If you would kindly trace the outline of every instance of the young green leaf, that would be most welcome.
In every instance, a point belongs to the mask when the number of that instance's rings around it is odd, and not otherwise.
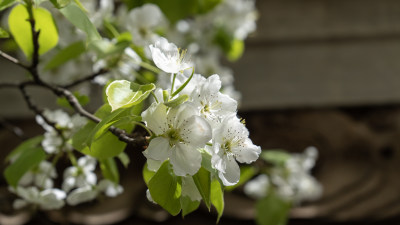
[[[70,44],[69,46],[68,46],[62,49],[53,57],[51,59],[46,65],[44,69],[49,70],[59,67],[61,65],[62,65],[70,60],[77,58],[79,56],[83,53],[84,53],[86,49],[85,44],[81,41]]]
[[[223,213],[224,207],[224,200],[223,191],[220,182],[219,183],[218,179],[213,179],[213,180],[211,183],[211,192],[210,199],[211,197],[211,202],[214,206],[216,209],[218,213],[218,215],[217,224]]]
[[[270,194],[264,198],[258,201],[256,205],[256,218],[257,224],[262,225],[285,225],[287,222],[288,214],[291,208],[291,203],[283,199],[271,191]]]
[[[40,147],[34,147],[36,148],[32,148],[26,149],[27,150],[21,152],[17,159],[5,169],[4,174],[5,177],[8,184],[14,187],[18,185],[19,180],[21,179],[23,175],[46,158],[46,154],[42,148]]]
[[[154,176],[155,172],[148,169],[148,166],[146,162],[145,164],[142,171],[142,175],[144,180],[146,184],[147,186],[149,182],[153,176]]]
[[[30,58],[33,53],[33,45],[31,27],[29,21],[29,14],[27,9],[25,5],[20,4],[14,7],[11,11],[8,19],[10,31],[19,46],[27,57]],[[45,53],[57,45],[58,41],[58,32],[52,16],[50,12],[43,8],[39,7],[32,8],[33,14],[35,21],[35,30],[40,31],[39,40],[38,38],[39,46],[39,54],[41,55]]]
[[[10,7],[16,3],[17,2],[19,1],[16,0],[2,0],[0,3],[0,11],[1,11],[8,8],[9,7]]]
[[[156,202],[171,214],[171,215],[175,216],[180,213],[181,207],[180,201],[181,191],[181,186],[179,177],[175,176],[171,170],[170,166],[169,161],[165,161],[156,173],[150,180],[148,183],[148,187],[151,195],[154,201]]]
[[[147,98],[151,91],[155,89],[155,84],[140,85],[124,80],[117,80],[109,84],[106,90],[107,100],[111,107],[112,107],[112,111],[116,110],[120,108],[127,108],[140,103],[146,98]]]
[[[210,205],[211,183],[211,176],[210,172],[202,167],[201,167],[197,173],[193,176],[193,179],[207,207],[210,209]]]
[[[69,4],[65,7],[59,10],[74,26],[75,26],[79,29],[85,32],[90,43],[92,41],[100,40],[102,39],[96,28],[91,22],[87,15],[85,13],[75,2]]]
[[[177,98],[173,100],[166,102],[164,102],[164,106],[165,105],[168,107],[172,107],[170,108],[176,107],[185,102],[189,99],[189,96],[187,95],[182,95]]]
[[[0,38],[9,38],[10,35],[9,34],[7,31],[0,27]]]
[[[19,145],[12,151],[9,153],[5,159],[5,162],[9,162],[10,160],[18,158],[20,154],[24,152],[24,151],[28,151],[31,149],[38,147],[43,139],[43,136],[36,136],[38,137],[31,138],[23,142]]]
[[[235,61],[239,59],[243,54],[244,50],[244,41],[242,40],[236,39],[231,42],[231,46],[228,52],[227,53],[227,58],[231,61]]]
[[[183,217],[194,211],[199,207],[200,203],[200,201],[193,201],[187,196],[181,196],[180,201],[182,209],[182,217]]]
[[[114,182],[115,183],[119,183],[119,172],[114,158],[105,158],[107,159],[100,160],[100,166],[102,173],[104,177],[105,178]]]

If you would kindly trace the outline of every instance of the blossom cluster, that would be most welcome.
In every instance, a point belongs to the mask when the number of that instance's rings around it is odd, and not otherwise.
[[[291,154],[289,158],[285,160],[284,166],[277,166],[271,169],[268,174],[261,174],[252,180],[246,183],[244,190],[247,195],[256,199],[260,199],[265,197],[273,190],[283,199],[297,204],[303,201],[311,201],[320,198],[322,193],[322,186],[311,174],[311,170],[314,166],[318,155],[318,150],[313,146],[306,148],[302,154],[294,153],[296,154]]]
[[[178,48],[173,43],[169,43],[165,38],[159,38],[154,45],[150,45],[150,50],[155,64],[164,71],[173,74],[171,88],[166,90],[156,89],[156,101],[142,113],[142,117],[147,126],[153,133],[149,146],[144,152],[153,170],[157,170],[157,166],[169,158],[174,172],[177,176],[195,175],[202,165],[202,158],[201,151],[207,151],[211,156],[211,166],[218,171],[218,176],[226,187],[238,183],[240,176],[240,171],[238,163],[251,163],[257,159],[261,151],[260,147],[253,144],[249,137],[249,133],[247,129],[237,116],[237,101],[227,95],[220,92],[222,82],[217,74],[206,78],[199,74],[194,74],[194,70],[184,58]],[[171,107],[165,102],[180,98],[187,95],[187,100],[180,104]],[[179,92],[171,100],[167,99],[174,95],[174,84]],[[192,74],[188,78],[185,74],[184,70],[192,70]]]

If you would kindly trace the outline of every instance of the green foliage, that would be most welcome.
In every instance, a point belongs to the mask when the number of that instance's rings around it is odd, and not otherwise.
[[[210,202],[211,186],[211,173],[207,170],[201,167],[199,170],[193,177],[194,182],[199,191],[201,196],[202,196],[203,200],[208,208],[210,209],[211,201]]]
[[[149,182],[152,177],[154,176],[155,172],[149,170],[148,167],[147,163],[146,163],[143,168],[142,173],[143,178],[147,186]]]
[[[229,51],[227,53],[227,58],[231,61],[235,61],[239,59],[243,54],[244,50],[244,44],[243,40],[235,39],[231,42],[231,43]]]
[[[259,225],[285,225],[287,222],[288,214],[291,208],[291,203],[283,199],[275,193],[271,191],[269,195],[262,199],[257,202],[256,207],[256,220]]]
[[[124,167],[127,168],[130,162],[130,158],[129,157],[125,152],[122,152],[117,156],[118,158],[121,162]]]
[[[154,201],[156,202],[171,214],[171,215],[175,216],[180,213],[181,207],[180,201],[181,193],[181,184],[180,177],[175,176],[169,163],[169,161],[165,161],[156,173],[152,177],[148,182],[148,187],[151,195]]]
[[[127,41],[123,39],[122,39],[116,43],[113,43],[107,40],[96,40],[90,43],[89,48],[95,50],[99,59],[104,58],[109,56],[116,55],[118,59],[120,55],[124,50],[126,48],[131,44],[130,41]]]
[[[219,28],[216,33],[215,38],[214,36],[214,41],[224,52],[229,60],[234,61],[240,58],[242,55],[244,51],[244,42],[241,40],[235,39],[230,33],[225,31],[223,28]]]
[[[107,100],[109,104],[112,108],[112,111],[116,110],[120,108],[127,108],[140,103],[147,98],[151,91],[155,89],[155,85],[151,84],[141,85],[124,80],[117,80],[108,85],[106,90]]]
[[[18,158],[21,153],[30,149],[32,149],[38,147],[43,139],[43,136],[36,136],[38,137],[31,138],[23,142],[19,145],[12,151],[9,153],[5,159],[5,162],[9,162],[10,160]]]
[[[8,32],[2,28],[0,26],[0,38],[9,38],[10,36]]]
[[[17,1],[18,0],[1,0],[0,5],[0,11],[1,11],[8,8],[9,7],[13,6]]]
[[[23,4],[19,4],[12,9],[9,16],[8,21],[11,33],[19,46],[27,57],[29,58],[32,56],[34,47],[33,47],[31,27],[29,20],[29,15],[27,7]],[[57,45],[58,41],[58,32],[55,24],[50,12],[43,8],[37,7],[32,8],[33,16],[35,20],[35,30],[40,32],[38,40],[39,44],[39,54],[41,55],[45,53]]]
[[[89,101],[89,97],[85,95],[82,95],[78,92],[77,91],[73,92],[73,94],[76,98],[78,100],[79,104],[83,106],[88,104],[90,100]],[[57,99],[57,104],[60,106],[67,108],[73,108],[70,104],[68,100],[64,97],[61,97]]]
[[[4,171],[4,175],[8,184],[14,187],[18,185],[19,180],[21,179],[24,174],[33,168],[46,158],[46,154],[42,148],[40,147],[32,147],[28,145],[27,145],[21,150],[17,150],[21,152],[20,153],[13,163],[8,166]]]
[[[71,44],[64,48],[59,51],[58,52],[54,57],[52,57],[50,61],[46,64],[45,69],[50,70],[58,67],[69,61],[78,57],[83,53],[85,52],[86,48],[85,44],[81,41],[79,41]]]
[[[168,107],[172,107],[170,108],[176,107],[187,101],[189,98],[189,96],[187,95],[182,95],[177,98],[173,100],[166,102],[164,102],[164,106],[165,105]]]
[[[89,42],[90,42],[102,39],[95,26],[93,25],[88,17],[82,9],[75,3],[70,3],[59,11],[76,27],[86,33],[88,41]]]
[[[210,194],[212,206],[213,205],[217,211],[218,214],[217,223],[221,217],[223,213],[224,207],[224,201],[223,190],[220,183],[218,179],[213,179],[211,183],[211,192]]]
[[[181,196],[180,201],[181,206],[182,210],[182,217],[183,217],[194,211],[199,207],[200,203],[200,201],[193,201],[187,196]]]
[[[50,1],[56,8],[60,9],[65,7],[72,2],[70,1],[72,0],[50,0]]]
[[[105,178],[114,182],[115,183],[119,183],[119,172],[114,158],[105,158],[107,159],[100,160],[100,166],[102,173]]]
[[[285,152],[282,150],[266,150],[261,153],[260,158],[268,162],[278,166],[283,166],[290,157],[291,157],[289,153]]]

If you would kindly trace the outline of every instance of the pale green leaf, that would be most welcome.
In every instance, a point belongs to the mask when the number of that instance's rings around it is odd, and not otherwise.
[[[52,57],[50,61],[46,64],[45,69],[50,70],[58,67],[62,65],[70,60],[74,59],[81,55],[81,54],[85,52],[86,48],[84,43],[81,41],[70,44],[69,46],[68,46],[62,49],[53,57]]]
[[[25,173],[32,169],[33,167],[37,165],[46,158],[46,154],[42,148],[40,147],[33,147],[35,148],[30,148],[25,150],[21,152],[16,160],[5,169],[4,174],[5,177],[8,184],[14,187],[16,187],[17,186],[19,181]]]
[[[220,182],[219,183],[218,179],[213,179],[213,180],[211,183],[211,202],[214,206],[217,211],[218,215],[217,224],[223,213],[224,207],[224,197],[222,188]]]
[[[96,28],[82,9],[75,3],[70,3],[59,11],[75,26],[79,29],[85,32],[90,43],[92,41],[100,40],[102,39]]]
[[[165,161],[156,173],[150,180],[148,183],[148,187],[153,200],[170,213],[171,215],[175,216],[180,213],[181,207],[180,201],[181,191],[181,186],[179,177],[175,176],[171,170],[170,166],[169,161]]]
[[[258,201],[256,205],[256,220],[257,224],[262,225],[285,225],[287,222],[289,212],[291,208],[291,203],[283,199],[271,191],[270,194],[264,198]]]
[[[165,105],[168,107],[172,107],[170,108],[176,107],[185,102],[189,99],[189,96],[187,95],[182,95],[173,100],[166,102],[164,102],[164,106]]]
[[[231,61],[235,61],[239,59],[243,54],[245,48],[244,41],[242,40],[236,39],[232,41],[231,44],[229,51],[227,53],[227,58]]]
[[[0,38],[9,38],[10,36],[8,32],[2,28],[0,26]]]
[[[117,156],[118,158],[121,162],[124,167],[127,168],[130,162],[130,158],[129,157],[125,152],[122,152]]]
[[[193,179],[195,183],[197,188],[198,188],[199,192],[203,199],[208,209],[210,209],[210,205],[211,183],[211,176],[210,172],[202,167],[201,167],[197,173],[193,176]]]
[[[153,176],[154,176],[155,172],[148,169],[147,164],[148,163],[146,163],[143,168],[142,173],[143,178],[147,186],[149,182]]]
[[[14,7],[10,13],[8,21],[9,25],[10,31],[18,45],[22,50],[27,57],[31,59],[33,52],[33,44],[31,28],[29,21],[29,16],[28,11],[25,5],[20,4]],[[35,30],[40,31],[38,42],[39,42],[39,54],[41,55],[45,53],[57,45],[58,41],[58,32],[52,16],[50,12],[43,8],[39,7],[35,7],[32,9],[35,21]]]
[[[120,108],[126,108],[140,103],[146,98],[147,98],[151,91],[155,89],[155,84],[139,85],[135,84],[125,80],[117,80],[109,84],[106,90],[107,100],[111,107],[112,107],[112,111],[116,110]]]

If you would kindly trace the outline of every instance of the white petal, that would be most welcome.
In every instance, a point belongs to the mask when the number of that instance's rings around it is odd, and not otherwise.
[[[157,204],[153,199],[150,193],[149,189],[147,189],[146,192],[146,196],[148,200],[149,201],[155,204]]]
[[[193,201],[200,201],[202,198],[194,182],[192,177],[188,176],[186,177],[182,177],[182,196],[187,196]]]
[[[201,153],[196,149],[192,147],[185,144],[178,144],[172,148],[172,153],[170,157],[170,161],[173,167],[173,169],[176,175],[180,176],[193,175],[198,171],[201,166],[201,162],[202,158]]]
[[[262,174],[251,180],[245,184],[244,189],[245,194],[255,199],[260,199],[266,196],[269,185],[269,180],[267,175],[266,174]]]
[[[168,129],[167,118],[167,108],[164,104],[158,103],[153,103],[149,108],[144,111],[141,115],[146,124],[156,135],[160,135],[164,133]]]
[[[65,205],[65,204],[64,200],[66,196],[65,192],[62,191],[57,189],[46,189],[40,193],[40,204],[41,208],[46,210],[59,209]]]
[[[260,146],[257,146],[253,144],[249,138],[246,138],[246,139],[243,144],[245,145],[243,147],[241,146],[233,148],[232,147],[232,151],[236,156],[236,160],[242,163],[249,163],[253,162],[258,159],[260,152],[261,154],[261,150]]]
[[[164,161],[155,160],[148,158],[147,159],[147,167],[150,171],[154,171],[154,172],[158,171],[158,170],[161,166]]]
[[[28,205],[29,203],[26,201],[22,199],[16,199],[13,203],[13,208],[18,210],[19,209],[20,209]]]
[[[74,190],[68,195],[67,199],[66,199],[68,204],[73,206],[81,203],[90,201],[96,198],[98,193],[97,191],[90,186],[86,186],[84,187],[78,188]]]
[[[226,170],[226,161],[228,160],[226,156],[227,155],[221,154],[223,155],[217,154],[213,154],[211,159],[211,163],[213,168],[218,170],[219,171],[224,173]]]
[[[169,155],[169,151],[170,147],[168,139],[163,137],[157,137],[151,140],[149,145],[145,151],[142,153],[147,157],[145,158],[149,158],[155,160],[163,161],[167,159]]]
[[[204,146],[212,137],[212,130],[210,124],[203,118],[199,116],[192,116],[184,123],[183,123],[181,127],[179,127],[181,134],[182,139],[188,144],[195,147],[204,147]]]
[[[235,160],[231,157],[226,161],[226,168],[225,173],[219,171],[219,176],[225,186],[230,186],[234,185],[239,182],[240,176],[240,170],[239,166]]]
[[[76,177],[69,177],[65,178],[62,185],[62,189],[66,192],[68,192],[73,188],[75,187],[76,183]]]

